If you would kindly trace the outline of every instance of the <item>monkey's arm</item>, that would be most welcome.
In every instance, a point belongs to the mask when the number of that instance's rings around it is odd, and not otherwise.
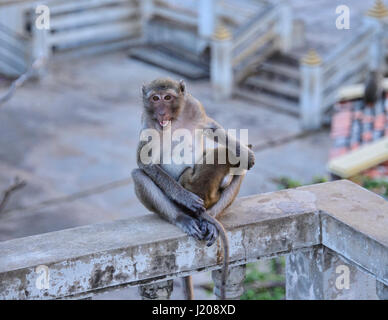
[[[248,156],[247,168],[248,170],[254,166],[255,160],[254,154],[252,150],[246,146],[240,143],[240,141],[228,134],[226,130],[218,123],[208,116],[204,126],[205,131],[205,135],[211,138],[214,138],[214,134],[216,134],[217,142],[227,147],[230,151],[234,153],[236,157],[240,157],[242,149],[245,152],[242,154],[247,154]],[[230,147],[235,145],[235,150]]]
[[[140,156],[140,151],[142,147],[147,143],[142,141],[138,144],[137,157],[137,161],[138,167],[144,171],[149,177],[164,193],[168,198],[185,207],[191,211],[195,213],[201,213],[205,211],[204,204],[203,200],[198,196],[184,188],[164,170],[160,166],[156,164],[145,164],[141,161]]]

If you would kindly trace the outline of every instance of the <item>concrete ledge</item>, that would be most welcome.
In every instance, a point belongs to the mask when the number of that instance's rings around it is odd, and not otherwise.
[[[388,286],[388,202],[383,198],[347,180],[341,181],[314,185],[306,188],[318,195],[316,206],[321,210],[322,244],[344,257],[359,267],[365,272],[373,275],[379,281]]]
[[[367,190],[348,180],[339,180],[339,181],[324,183],[299,188],[296,190],[307,190],[317,196],[316,207],[321,211],[342,222],[354,230],[373,239],[388,248],[388,202],[382,197],[372,192]]]
[[[365,272],[375,276],[376,279],[388,286],[388,248],[367,235],[363,234],[352,229],[347,225],[340,221],[335,219],[328,215],[324,214],[321,215],[322,225],[322,244],[326,247],[334,251],[350,261]]]
[[[110,287],[141,284],[170,279],[207,270],[219,269],[220,244],[216,244],[209,248],[187,236],[177,228],[162,220],[155,215],[148,215],[138,218],[86,226],[7,241],[0,243],[0,299],[49,299],[84,294],[92,295],[94,291]],[[348,181],[339,181],[237,199],[222,219],[230,237],[232,265],[244,264],[264,257],[287,254],[295,250],[322,244],[344,256],[377,277],[380,282],[387,284],[387,263],[388,255],[386,230],[388,230],[388,202]],[[49,278],[49,289],[39,289],[37,283],[42,274],[36,268],[41,265],[47,266]]]

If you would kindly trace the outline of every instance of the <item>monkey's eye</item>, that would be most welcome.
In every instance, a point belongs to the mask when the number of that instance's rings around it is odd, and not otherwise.
[[[171,96],[170,95],[166,95],[164,98],[164,100],[170,100],[171,98]]]
[[[158,96],[154,96],[152,97],[153,101],[158,101],[159,99],[159,97]]]

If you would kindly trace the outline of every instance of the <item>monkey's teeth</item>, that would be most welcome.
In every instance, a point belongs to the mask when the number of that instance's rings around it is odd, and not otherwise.
[[[160,124],[162,127],[166,127],[169,123],[169,121],[161,121]]]

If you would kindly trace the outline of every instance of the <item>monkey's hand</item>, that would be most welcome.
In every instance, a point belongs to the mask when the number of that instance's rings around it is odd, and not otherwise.
[[[182,188],[179,193],[179,194],[174,200],[181,205],[185,207],[194,213],[198,214],[199,215],[204,212],[205,212],[204,203],[203,199],[198,196],[195,194],[187,190]]]
[[[201,225],[199,220],[189,216],[185,214],[181,214],[177,219],[176,224],[179,227],[190,236],[191,236],[198,240],[203,240],[204,237],[201,229]]]
[[[207,246],[209,247],[214,244],[214,243],[218,237],[219,233],[218,230],[214,224],[202,218],[200,221],[200,226],[204,240],[208,241],[207,242]]]

